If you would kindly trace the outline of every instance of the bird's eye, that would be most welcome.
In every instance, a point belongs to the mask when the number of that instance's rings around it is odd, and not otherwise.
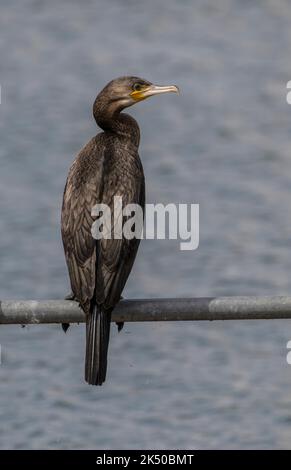
[[[142,85],[139,83],[135,83],[133,86],[133,90],[136,91],[141,91],[142,89]]]

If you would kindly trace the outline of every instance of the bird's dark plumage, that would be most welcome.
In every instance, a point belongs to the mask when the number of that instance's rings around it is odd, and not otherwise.
[[[89,384],[100,385],[105,381],[107,365],[107,354],[110,330],[111,312],[119,301],[124,287],[133,265],[139,244],[139,239],[135,238],[128,240],[124,237],[117,239],[113,238],[114,226],[112,226],[112,239],[94,240],[91,231],[95,218],[91,215],[92,208],[98,203],[107,204],[113,212],[114,196],[122,196],[122,207],[132,203],[139,204],[144,210],[145,198],[145,188],[143,170],[138,153],[140,134],[137,122],[130,116],[120,112],[125,108],[153,94],[161,93],[162,87],[156,87],[149,82],[136,77],[122,77],[109,83],[96,98],[93,109],[94,118],[103,131],[90,140],[77,156],[70,169],[64,192],[62,212],[62,236],[65,253],[74,299],[79,302],[86,315],[86,352],[85,379]],[[165,91],[176,91],[171,87],[164,87]]]

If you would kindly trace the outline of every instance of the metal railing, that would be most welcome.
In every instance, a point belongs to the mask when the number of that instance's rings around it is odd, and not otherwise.
[[[286,319],[291,319],[291,296],[253,297],[222,297],[154,299],[122,300],[116,307],[112,315],[112,322],[131,322],[164,321],[241,320]],[[9,300],[0,302],[0,324],[12,324],[67,323],[80,323],[85,321],[85,315],[76,302],[65,300],[46,300],[42,301],[30,300],[25,301]]]

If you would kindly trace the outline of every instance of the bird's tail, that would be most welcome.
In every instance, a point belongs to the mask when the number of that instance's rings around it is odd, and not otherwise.
[[[87,317],[86,326],[86,348],[85,371],[85,379],[88,384],[95,385],[101,385],[105,381],[107,368],[107,356],[110,332],[111,313],[103,311],[101,307],[95,304],[91,312]]]

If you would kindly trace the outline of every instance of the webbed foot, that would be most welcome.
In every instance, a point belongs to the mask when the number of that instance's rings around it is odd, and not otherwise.
[[[75,296],[71,291],[65,298],[65,300],[75,300]],[[70,325],[69,323],[62,323],[62,325],[61,325],[64,332],[65,333],[66,333]]]
[[[124,326],[124,322],[116,322],[116,324],[118,328],[118,333],[122,330]],[[121,296],[120,299],[121,300],[124,298]]]

